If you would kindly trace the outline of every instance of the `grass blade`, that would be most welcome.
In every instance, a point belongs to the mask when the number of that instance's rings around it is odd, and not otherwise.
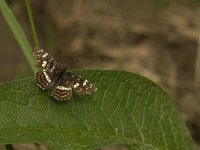
[[[13,146],[11,145],[13,144],[6,144],[5,146],[6,150],[14,150]]]
[[[30,5],[30,1],[29,0],[25,0],[25,2],[27,10],[29,20],[31,28],[33,34],[34,40],[36,44],[36,47],[40,47],[39,44],[38,38],[36,30],[34,23],[34,22],[31,9]]]
[[[34,73],[37,69],[35,68],[33,64],[34,64],[34,60],[32,54],[32,48],[26,36],[17,20],[13,13],[5,1],[6,0],[0,0],[0,9],[6,21],[14,35],[22,50],[30,66]]]

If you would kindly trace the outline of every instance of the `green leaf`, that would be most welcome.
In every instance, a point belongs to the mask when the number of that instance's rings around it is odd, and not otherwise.
[[[117,71],[83,70],[77,70],[74,72],[80,74],[95,83],[98,89],[94,94],[84,96],[80,96],[73,94],[72,98],[66,102],[58,102],[54,99],[50,97],[48,92],[40,90],[36,85],[33,77],[14,81],[0,85],[0,143],[38,142],[48,145],[50,149],[59,150],[73,149],[78,150],[92,150],[107,145],[117,145],[121,144],[128,145],[130,149],[153,150],[193,150],[192,140],[187,129],[184,124],[178,111],[174,103],[171,99],[164,91],[151,81],[143,77],[130,73]]]

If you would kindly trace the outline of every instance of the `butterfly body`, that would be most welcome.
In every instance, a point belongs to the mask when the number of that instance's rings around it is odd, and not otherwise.
[[[66,79],[65,75],[65,71],[66,70],[62,69],[56,72],[56,70],[55,72],[54,70],[52,80],[49,86],[49,89],[52,90],[53,90],[53,88],[60,84],[60,83],[65,81]]]
[[[36,80],[36,84],[43,90],[48,90],[51,92],[51,96],[60,101],[66,100],[71,98],[72,94],[72,90],[79,95],[91,94],[97,90],[97,88],[89,81],[80,76],[75,75],[70,71],[69,71],[55,62],[55,60],[47,53],[43,50],[39,48],[34,48],[33,52],[36,60],[36,66],[41,69],[41,70],[37,72],[35,76]]]

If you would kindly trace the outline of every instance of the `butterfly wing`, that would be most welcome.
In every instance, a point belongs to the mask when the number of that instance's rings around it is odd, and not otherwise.
[[[70,82],[66,82],[64,83],[63,83],[59,85],[58,85],[52,90],[51,95],[53,97],[59,101],[63,101],[71,98],[72,94],[72,91],[71,84],[68,83]]]
[[[84,78],[80,76],[73,76],[73,80],[74,80],[73,84],[72,88],[73,86],[73,91],[79,95],[91,94],[92,93],[96,91],[97,89],[91,82]]]
[[[52,73],[48,70],[42,70],[44,71],[39,71],[35,74],[36,82],[37,86],[38,86],[43,90],[47,90],[49,87],[52,81],[52,77],[53,77]]]
[[[52,56],[50,56],[47,52],[40,48],[35,47],[33,50],[33,54],[35,58],[36,62],[36,66],[42,69],[47,69],[51,70],[56,64],[56,63]]]
[[[74,75],[70,72],[64,72],[64,75],[60,78],[59,79],[57,83],[53,89],[51,93],[51,96],[60,101],[66,100],[71,98],[72,94],[72,88],[73,80],[70,80],[73,76]]]

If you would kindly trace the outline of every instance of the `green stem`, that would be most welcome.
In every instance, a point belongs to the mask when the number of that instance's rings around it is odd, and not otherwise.
[[[40,150],[40,145],[38,143],[34,143],[36,148],[36,150]]]
[[[25,0],[25,2],[27,10],[29,20],[31,28],[33,34],[34,40],[36,44],[36,47],[40,47],[39,44],[38,38],[35,26],[33,17],[30,5],[30,1],[29,0]]]
[[[34,73],[35,71],[36,73],[37,69],[34,65],[34,59],[32,55],[32,48],[26,36],[17,20],[13,13],[5,1],[6,0],[0,0],[0,9],[6,21],[14,35],[22,50],[30,66]]]
[[[11,145],[13,144],[6,144],[5,146],[6,150],[14,150],[13,146]]]

